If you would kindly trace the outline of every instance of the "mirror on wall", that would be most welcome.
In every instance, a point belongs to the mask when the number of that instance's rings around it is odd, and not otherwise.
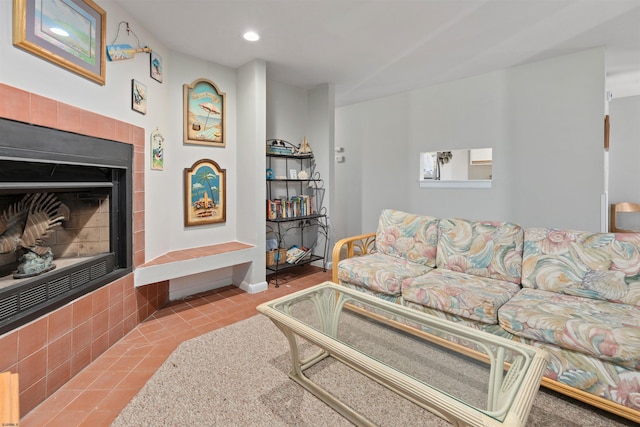
[[[465,149],[445,151],[424,152],[420,153],[420,180],[447,181],[459,181],[492,180],[492,161],[493,155],[492,148],[481,148],[479,149]]]

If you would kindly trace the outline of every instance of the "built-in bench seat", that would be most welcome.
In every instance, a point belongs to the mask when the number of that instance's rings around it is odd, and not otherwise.
[[[256,246],[236,241],[217,244],[168,252],[136,268],[134,275],[134,281],[136,287],[200,273],[243,264],[251,262],[256,259]]]

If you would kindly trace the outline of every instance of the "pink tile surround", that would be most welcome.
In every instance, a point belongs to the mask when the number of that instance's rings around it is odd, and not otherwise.
[[[0,336],[0,372],[9,371],[19,373],[21,417],[32,410],[119,340],[168,301],[169,288],[167,280],[135,289],[133,274],[129,274],[50,313],[26,325]],[[133,170],[134,204],[134,269],[145,263],[144,185],[144,165],[145,129],[0,83],[0,117],[130,144],[134,145],[134,166]]]

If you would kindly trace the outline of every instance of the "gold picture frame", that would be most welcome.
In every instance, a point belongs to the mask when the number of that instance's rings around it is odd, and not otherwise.
[[[207,159],[201,159],[194,163],[191,168],[185,168],[184,173],[184,192],[185,196],[184,205],[184,226],[192,226],[226,222],[226,170],[221,168],[215,161]]]
[[[183,85],[184,111],[183,119],[184,123],[183,134],[185,144],[192,144],[222,147],[226,146],[225,120],[226,94],[220,90],[215,83],[207,79],[198,79],[191,83]]]
[[[105,35],[106,12],[91,0],[60,0],[54,8],[50,2],[39,0],[13,0],[13,44],[22,49],[101,85],[105,85],[106,63]]]

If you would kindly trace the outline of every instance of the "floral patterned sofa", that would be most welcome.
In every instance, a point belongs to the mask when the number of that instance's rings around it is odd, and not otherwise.
[[[552,355],[542,385],[640,423],[640,233],[619,234],[537,228],[525,229],[514,223],[464,220],[457,218],[440,219],[388,209],[381,212],[376,232],[344,239],[336,243],[333,253],[333,281],[423,312],[546,349]]]

